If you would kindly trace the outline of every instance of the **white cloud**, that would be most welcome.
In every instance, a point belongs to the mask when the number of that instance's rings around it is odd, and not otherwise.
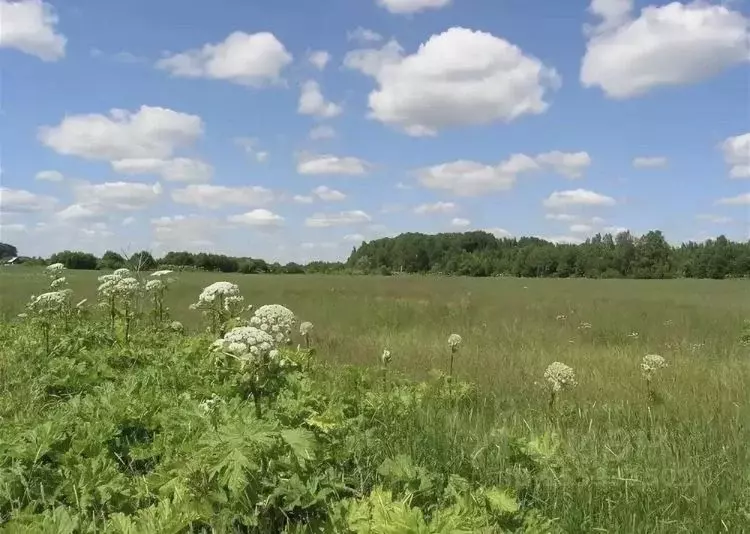
[[[0,47],[17,49],[27,54],[35,56],[44,61],[55,61],[65,57],[66,37],[56,31],[58,18],[52,5],[38,0],[30,0],[14,1],[0,0],[0,17],[2,29],[0,31]]]
[[[263,163],[267,161],[269,157],[269,152],[265,151],[259,151],[255,153],[256,162],[257,160],[259,163]]]
[[[8,187],[0,187],[0,213],[29,213],[33,212],[46,211],[53,208],[57,202],[55,198],[50,196],[40,195],[25,190],[6,188]]]
[[[395,14],[410,14],[432,9],[441,9],[451,4],[452,0],[377,0],[378,5]]]
[[[194,215],[176,215],[174,216],[165,216],[151,220],[152,234],[154,241],[154,248],[164,252],[171,250],[206,251],[214,249],[217,237],[226,229],[226,225],[216,219]]]
[[[326,154],[301,154],[298,159],[297,172],[304,175],[362,175],[368,172],[371,166],[367,161],[354,157],[342,157]]]
[[[535,58],[525,55],[521,49],[503,39],[487,33],[454,26],[439,35],[434,35],[412,55],[404,56],[400,45],[393,40],[380,50],[370,49],[352,51],[345,56],[344,65],[374,77],[380,87],[369,95],[370,117],[399,128],[413,136],[435,135],[439,130],[450,127],[491,123],[496,121],[509,122],[524,115],[544,113],[549,105],[544,98],[547,90],[558,87],[560,79],[555,70],[547,67]]]
[[[328,187],[323,185],[318,187],[313,190],[313,194],[322,200],[327,201],[342,201],[346,199],[346,195],[338,190],[332,189]]]
[[[246,153],[254,158],[257,162],[262,163],[268,160],[270,155],[268,151],[259,149],[259,140],[254,137],[241,137],[233,138],[234,143],[243,149]]]
[[[469,226],[470,226],[471,222],[470,220],[463,218],[453,218],[451,222],[451,226],[455,228],[465,228]]]
[[[502,228],[488,228],[483,230],[493,235],[499,239],[512,237],[512,234],[508,231]]]
[[[330,139],[336,137],[336,133],[334,129],[330,126],[326,125],[319,125],[310,130],[309,137],[312,140]]]
[[[229,222],[250,226],[261,227],[276,227],[282,225],[284,221],[283,217],[266,209],[256,209],[239,215],[234,215],[227,218]]]
[[[409,190],[413,189],[413,187],[402,182],[399,182],[395,185],[396,189],[403,190]]]
[[[584,242],[584,240],[578,237],[572,236],[553,236],[549,237],[541,236],[540,238],[555,244],[574,244],[572,245],[580,244]]]
[[[521,154],[514,154],[505,161],[495,166],[464,160],[455,161],[417,170],[417,176],[421,185],[428,188],[435,189],[448,190],[459,196],[474,196],[493,191],[504,191],[512,188],[515,183],[517,174],[538,170],[540,165],[531,157]]]
[[[355,29],[355,30],[347,32],[347,39],[351,41],[355,41],[364,44],[378,42],[383,39],[382,35],[372,30],[364,28],[360,26]]]
[[[726,5],[716,5],[700,0],[684,4],[675,1],[663,6],[646,6],[635,19],[632,0],[595,0],[589,9],[603,20],[597,27],[588,27],[589,39],[581,67],[580,80],[585,87],[599,86],[611,98],[621,99],[640,96],[657,87],[693,83],[707,79],[736,64],[747,62],[750,58],[747,32],[748,22],[740,12],[733,11]]]
[[[128,226],[134,223],[135,222],[135,218],[131,216],[128,216],[123,219],[121,223],[122,226]]]
[[[40,171],[35,175],[35,180],[53,182],[60,182],[64,180],[64,175],[58,171],[52,170],[46,170]]]
[[[566,153],[559,151],[554,151],[546,153],[540,154],[536,157],[538,163],[552,167],[558,173],[572,179],[581,178],[584,172],[591,164],[592,160],[587,152]]]
[[[722,198],[716,202],[717,204],[730,205],[746,205],[750,206],[750,193],[745,193],[732,197]]]
[[[210,181],[213,175],[213,170],[212,166],[198,159],[180,157],[171,159],[146,158],[117,160],[112,162],[112,166],[115,171],[122,174],[131,175],[151,174],[161,176],[165,181],[182,182],[205,182]]]
[[[273,191],[261,186],[246,186],[234,187],[204,184],[193,184],[181,189],[174,190],[171,195],[173,201],[180,204],[194,205],[202,208],[215,209],[231,205],[252,207],[265,205],[276,199]]]
[[[312,115],[319,118],[331,118],[339,115],[342,111],[341,106],[325,100],[319,85],[316,81],[310,80],[302,84],[298,108],[298,112],[305,115]]]
[[[570,226],[570,231],[574,233],[580,233],[587,234],[593,232],[593,227],[589,225],[585,224],[574,224]]]
[[[621,233],[629,232],[629,229],[625,227],[611,226],[607,226],[603,228],[603,231],[612,235],[615,236]]]
[[[63,155],[73,155],[94,160],[104,160],[114,162],[118,160],[155,158],[160,159],[170,158],[178,148],[191,144],[203,134],[203,124],[200,117],[160,107],[141,106],[135,113],[120,109],[112,109],[108,116],[100,114],[72,115],[66,116],[58,126],[42,126],[37,133],[42,143]]]
[[[372,220],[368,214],[360,210],[353,210],[351,211],[345,211],[337,213],[318,213],[306,219],[305,225],[309,227],[314,227],[321,228],[337,226],[346,226],[366,223]]]
[[[267,32],[249,34],[237,31],[231,34],[222,42],[204,45],[201,49],[194,49],[165,57],[157,62],[157,68],[169,71],[173,76],[193,78],[207,78],[227,81],[246,86],[257,87],[280,81],[282,70],[292,62],[292,56],[274,34]]]
[[[414,213],[419,215],[440,213],[438,214],[447,214],[455,212],[457,209],[457,205],[452,202],[447,202],[439,201],[432,204],[423,204],[418,206],[414,208]]]
[[[723,141],[721,147],[726,163],[730,168],[730,178],[750,178],[750,133],[746,133],[738,136],[730,137]]]
[[[543,205],[548,208],[566,208],[572,206],[612,206],[616,204],[615,199],[592,191],[581,189],[561,191],[553,192],[548,198],[543,201]]]
[[[300,195],[296,195],[293,197],[293,201],[300,204],[310,204],[314,202],[314,198],[311,196]]]
[[[549,220],[553,220],[563,222],[570,222],[578,220],[578,216],[570,214],[562,213],[549,213],[545,214],[545,218]]]
[[[661,168],[666,167],[668,162],[666,157],[654,156],[656,157],[637,157],[633,159],[632,163],[633,167],[638,168]]]
[[[353,234],[348,234],[343,237],[343,240],[349,242],[361,243],[365,240],[365,236],[361,234],[357,233]]]
[[[730,222],[733,220],[729,217],[710,214],[700,214],[695,217],[699,220],[705,221],[716,224],[725,224]]]
[[[162,192],[162,187],[158,182],[152,185],[143,183],[125,182],[108,182],[97,184],[83,182],[75,185],[73,190],[76,202],[68,206],[56,214],[59,219],[66,221],[103,218],[108,216],[117,211],[138,211],[146,208],[158,199]]]
[[[329,62],[332,56],[326,51],[322,50],[316,51],[309,51],[307,58],[310,63],[319,70],[324,70],[326,66]]]

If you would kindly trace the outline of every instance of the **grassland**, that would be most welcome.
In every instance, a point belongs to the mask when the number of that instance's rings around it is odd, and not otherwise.
[[[478,385],[480,391],[467,413],[451,424],[451,436],[439,436],[440,426],[423,427],[423,435],[405,435],[394,452],[406,452],[440,470],[436,458],[454,466],[481,450],[482,436],[500,426],[516,436],[554,431],[562,436],[563,459],[553,480],[534,488],[533,505],[569,532],[750,532],[750,348],[739,342],[744,320],[750,319],[750,284],[743,280],[711,281],[682,280],[664,281],[436,278],[425,277],[266,276],[183,273],[166,300],[172,318],[182,321],[188,330],[201,330],[200,315],[187,309],[204,286],[219,279],[237,283],[249,304],[279,303],[292,308],[300,319],[313,322],[318,357],[329,362],[373,366],[385,346],[393,353],[393,368],[415,379],[424,379],[432,368],[448,369],[447,335],[459,332],[464,341],[455,363],[455,376]],[[20,312],[29,295],[43,291],[47,284],[38,271],[12,267],[0,271],[0,310],[7,321]],[[552,415],[547,408],[547,398],[538,388],[546,365],[559,360],[575,368],[579,386],[566,394]],[[663,355],[670,365],[655,381],[660,400],[649,404],[638,364],[650,352]],[[68,279],[77,296],[96,300],[95,272],[69,272]]]

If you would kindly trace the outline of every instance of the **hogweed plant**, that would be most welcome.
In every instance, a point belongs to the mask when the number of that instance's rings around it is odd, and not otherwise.
[[[148,280],[145,285],[145,290],[151,299],[152,309],[152,314],[155,324],[159,325],[163,323],[165,319],[165,313],[167,310],[164,305],[165,296],[169,286],[176,280],[168,275],[174,271],[168,270],[159,270],[150,275],[152,279]]]
[[[554,362],[546,368],[543,376],[546,384],[546,388],[549,392],[549,408],[553,409],[558,395],[563,391],[575,388],[578,384],[575,375],[574,370],[569,366],[561,362]]]
[[[309,350],[311,345],[310,338],[313,328],[313,323],[305,321],[300,324],[300,334],[305,342],[305,348]]]
[[[32,296],[27,306],[27,312],[26,316],[38,323],[42,331],[46,354],[49,355],[51,351],[50,338],[52,328],[56,319],[60,319],[67,326],[67,319],[70,309],[70,298],[73,290],[67,289],[60,290],[44,293],[38,296]]]
[[[453,370],[454,358],[459,349],[459,348],[463,341],[461,336],[457,334],[453,333],[448,338],[448,345],[450,349],[449,377],[453,377]]]
[[[293,312],[284,306],[276,304],[262,306],[255,311],[250,321],[251,325],[271,335],[276,343],[280,345],[290,343],[292,330],[296,322],[296,318]]]
[[[651,403],[657,400],[657,395],[652,383],[653,379],[656,377],[660,370],[668,367],[668,364],[662,356],[655,354],[648,354],[644,356],[640,365],[642,375],[646,383],[648,399]]]
[[[209,329],[212,333],[223,336],[226,330],[227,324],[230,320],[242,311],[244,298],[240,293],[239,287],[235,284],[224,281],[220,281],[212,284],[203,289],[196,303],[190,305],[190,309],[202,311],[204,315],[208,317],[210,322]]]

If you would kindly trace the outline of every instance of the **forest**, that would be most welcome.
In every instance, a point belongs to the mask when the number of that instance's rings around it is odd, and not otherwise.
[[[391,238],[380,238],[354,247],[345,262],[314,261],[306,264],[269,262],[259,258],[230,256],[218,254],[172,251],[157,259],[146,250],[129,255],[107,250],[101,258],[86,252],[65,250],[54,254],[49,258],[26,258],[26,264],[63,263],[68,269],[115,269],[123,267],[152,269],[158,266],[221,272],[236,272],[250,274],[330,274],[335,273],[387,275],[401,273],[472,276],[559,277],[662,279],[667,278],[733,278],[750,276],[750,242],[734,242],[722,236],[699,243],[689,242],[676,246],[669,245],[661,231],[656,230],[639,237],[628,233],[596,235],[579,244],[556,244],[536,237],[500,238],[483,231],[433,234],[407,233]],[[16,247],[0,243],[0,249],[6,257],[16,254]]]

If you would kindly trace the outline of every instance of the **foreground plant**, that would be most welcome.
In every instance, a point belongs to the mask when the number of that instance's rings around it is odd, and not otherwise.
[[[296,322],[296,318],[293,312],[284,306],[276,304],[262,306],[255,311],[250,321],[251,325],[268,333],[274,338],[275,343],[280,344],[287,344],[291,342],[291,332]]]
[[[174,271],[168,270],[160,270],[151,274],[152,279],[147,281],[145,287],[146,293],[150,295],[152,306],[152,314],[156,324],[160,324],[164,322],[165,318],[165,307],[164,303],[166,294],[168,287],[176,280],[168,275]]]
[[[68,289],[56,291],[44,293],[38,296],[32,296],[30,301],[27,305],[27,316],[31,317],[33,321],[39,325],[42,331],[46,355],[49,355],[51,350],[50,337],[53,326],[56,320],[58,320],[67,325],[67,317],[70,311],[70,299],[72,294],[72,290]]]
[[[557,397],[561,392],[575,388],[578,384],[575,375],[574,370],[569,366],[561,362],[554,362],[545,369],[544,378],[548,390],[550,394],[549,401],[549,408],[552,409],[554,407]]]
[[[221,281],[212,284],[203,289],[196,303],[190,305],[190,309],[202,311],[204,315],[208,317],[210,322],[209,330],[213,333],[223,337],[226,330],[227,324],[231,318],[235,316],[241,311],[244,298],[241,294],[238,285],[225,281]]]
[[[669,366],[666,361],[662,356],[655,354],[648,354],[644,356],[640,365],[642,376],[646,382],[649,401],[654,401],[656,398],[656,392],[652,386],[652,382],[662,368],[663,369]]]

